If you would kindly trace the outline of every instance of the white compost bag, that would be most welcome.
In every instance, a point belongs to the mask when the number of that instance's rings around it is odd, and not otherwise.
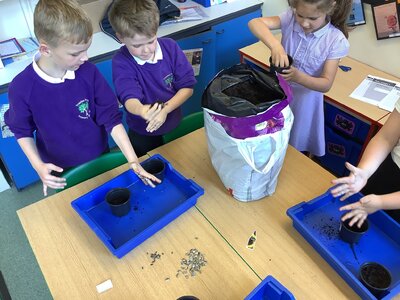
[[[230,136],[218,120],[215,119],[216,114],[206,109],[204,113],[206,134],[208,142],[208,149],[211,160],[214,167],[224,185],[234,198],[244,202],[257,200],[270,195],[275,192],[279,174],[282,167],[288,144],[291,129],[293,122],[293,114],[288,104],[281,112],[284,124],[276,132],[243,139],[238,139]]]

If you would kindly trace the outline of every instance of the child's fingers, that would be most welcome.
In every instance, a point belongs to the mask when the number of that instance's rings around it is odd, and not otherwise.
[[[360,202],[356,202],[356,203],[349,204],[341,207],[339,209],[340,211],[349,210],[354,210],[361,207],[362,206]]]

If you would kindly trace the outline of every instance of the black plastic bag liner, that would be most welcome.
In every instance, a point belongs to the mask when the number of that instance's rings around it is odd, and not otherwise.
[[[238,64],[219,72],[208,85],[202,96],[202,106],[217,113],[232,117],[242,117],[254,115],[265,111],[274,104],[275,104],[287,98],[282,88],[280,87],[278,79],[275,74],[255,69],[246,64]]]

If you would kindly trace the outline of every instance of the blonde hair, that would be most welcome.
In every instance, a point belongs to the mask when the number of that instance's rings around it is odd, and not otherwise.
[[[288,0],[290,8],[296,8],[300,1],[302,2],[316,5],[317,9],[325,13],[330,16],[331,20],[331,24],[337,28],[342,31],[346,38],[348,38],[349,29],[346,23],[352,8],[352,0]]]
[[[93,29],[91,21],[85,12],[77,2],[73,0],[40,0],[36,6],[34,12],[34,31],[36,36],[39,41],[44,41],[54,47],[58,46],[60,42],[65,41],[76,44],[87,43],[93,35]]]
[[[110,23],[116,33],[123,37],[133,38],[137,33],[148,37],[152,37],[156,35],[159,25],[159,10],[154,0],[116,0],[113,4],[108,14]]]

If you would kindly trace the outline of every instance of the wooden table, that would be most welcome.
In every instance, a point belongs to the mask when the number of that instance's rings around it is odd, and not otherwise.
[[[171,162],[185,177],[192,178],[200,185],[206,187],[204,196],[200,198],[196,206],[227,241],[261,278],[272,275],[293,293],[297,299],[358,299],[357,295],[336,272],[293,227],[291,219],[286,214],[286,210],[297,203],[310,200],[323,193],[331,186],[332,175],[308,158],[289,146],[283,167],[279,177],[277,189],[274,195],[261,200],[247,203],[240,202],[229,196],[212,166],[208,153],[204,129],[201,129],[161,147],[149,153],[151,155],[159,153]],[[257,242],[254,250],[250,250],[245,247],[253,231],[257,231]]]
[[[175,299],[184,295],[194,295],[201,299],[242,299],[254,289],[261,281],[257,276],[203,216],[195,206],[120,259],[113,256],[87,225],[70,206],[72,200],[113,178],[128,168],[124,165],[55,195],[19,210],[18,214],[53,297],[59,299]],[[208,264],[201,269],[202,273],[192,277],[176,276],[182,258],[187,258],[186,254],[191,248],[195,248],[205,255]],[[113,288],[101,294],[97,293],[96,286],[108,279],[112,280]],[[152,260],[149,256],[156,251],[163,255],[151,265]]]

